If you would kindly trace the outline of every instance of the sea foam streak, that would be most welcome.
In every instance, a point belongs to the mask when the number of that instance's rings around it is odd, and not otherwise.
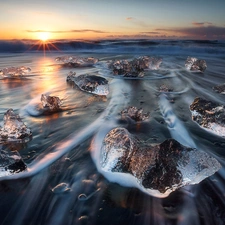
[[[15,174],[9,177],[8,176],[2,177],[0,179],[1,180],[15,179],[27,177],[37,174],[38,172],[47,167],[68,152],[90,137],[102,124],[106,124],[106,121],[111,120],[117,111],[118,107],[122,108],[124,104],[126,105],[128,101],[128,96],[123,95],[123,91],[130,93],[129,87],[124,81],[120,80],[114,80],[111,85],[111,89],[110,89],[112,93],[110,102],[108,106],[102,114],[92,123],[83,129],[78,132],[76,131],[70,135],[64,140],[58,143],[57,146],[53,147],[48,154],[43,153],[36,158],[32,163],[27,166],[27,171],[17,174]]]

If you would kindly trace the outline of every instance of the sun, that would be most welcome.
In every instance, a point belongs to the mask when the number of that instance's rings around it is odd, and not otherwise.
[[[50,33],[48,32],[40,32],[38,35],[38,39],[39,39],[44,42],[48,40],[50,36]]]

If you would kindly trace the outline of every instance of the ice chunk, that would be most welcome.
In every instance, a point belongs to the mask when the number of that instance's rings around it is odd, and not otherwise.
[[[162,59],[160,58],[146,56],[143,56],[139,57],[133,60],[132,63],[133,67],[134,67],[138,70],[150,69],[151,70],[158,70],[160,66],[161,62],[162,64]]]
[[[81,67],[92,66],[98,62],[98,59],[93,57],[84,58],[82,57],[62,56],[64,57],[57,57],[55,60],[55,61],[60,62],[64,63],[63,64],[63,66],[68,67]]]
[[[8,67],[1,70],[0,71],[0,75],[2,75],[4,77],[9,77],[7,78],[13,77],[17,77],[22,76],[27,74],[32,70],[28,67],[22,66],[20,67]]]
[[[109,87],[108,82],[105,78],[99,76],[91,75],[85,75],[75,76],[75,74],[71,72],[70,72],[67,78],[67,82],[73,82],[83,91],[84,91],[98,95],[108,95],[109,91]]]
[[[17,151],[11,151],[1,145],[0,146],[0,177],[7,176],[24,171],[27,167],[26,165]]]
[[[172,92],[173,90],[173,89],[168,87],[168,86],[164,84],[160,86],[159,89],[160,92]]]
[[[220,105],[214,102],[210,101],[197,97],[190,106],[190,108],[192,115],[192,119],[196,122],[201,126],[209,131],[210,131],[220,136],[225,137],[225,107],[224,105]]]
[[[218,93],[225,94],[225,82],[224,84],[218,85],[213,87],[213,90]]]
[[[138,109],[137,107],[131,106],[121,111],[121,116],[123,117],[125,116],[130,118],[136,121],[143,121],[149,118],[149,113],[143,113],[143,109],[141,108]]]
[[[185,65],[186,69],[197,72],[204,72],[207,67],[206,62],[205,60],[201,60],[193,57],[188,57],[185,63]]]
[[[155,70],[159,69],[160,63],[161,65],[162,59],[160,58],[150,57],[146,56],[142,56],[137,58],[136,58],[131,61],[125,60],[118,60],[114,61],[109,64],[109,68],[112,69],[114,74],[117,75],[122,75],[126,77],[142,77],[144,76],[144,72],[146,69]]]
[[[182,145],[174,139],[166,139],[163,143],[156,145],[150,145],[141,141],[136,137],[128,132],[125,128],[114,128],[106,135],[102,143],[100,159],[100,164],[102,171],[110,176],[110,173],[114,173],[118,175],[118,183],[120,183],[119,176],[123,177],[123,174],[127,174],[131,175],[135,178],[137,185],[133,184],[141,190],[151,195],[158,197],[166,197],[170,193],[180,187],[187,185],[195,184],[212,175],[222,167],[217,160],[204,152],[196,149],[187,147]]]
[[[22,121],[19,115],[15,113],[14,113],[13,109],[9,109],[4,115],[4,119],[3,120],[4,122],[3,127],[0,127],[0,140],[5,141],[12,141],[25,142],[29,141],[32,135],[31,130],[28,128],[26,126]]]
[[[51,96],[43,94],[41,96],[41,101],[44,109],[52,111],[57,111],[59,110],[61,105],[62,105],[62,101],[58,98],[60,97]]]

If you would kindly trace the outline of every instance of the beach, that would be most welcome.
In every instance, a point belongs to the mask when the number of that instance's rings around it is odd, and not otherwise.
[[[8,176],[0,176],[0,224],[14,224],[18,225],[33,224],[113,224],[188,224],[221,225],[225,223],[225,214],[224,207],[225,201],[224,192],[225,188],[224,157],[225,138],[201,127],[192,118],[190,106],[197,96],[223,105],[225,101],[225,95],[217,92],[212,88],[225,82],[225,45],[224,41],[153,40],[104,40],[102,41],[70,41],[56,41],[44,48],[36,46],[32,43],[22,42],[10,42],[7,49],[3,40],[0,44],[0,68],[25,66],[32,69],[28,74],[17,77],[5,77],[0,75],[0,119],[2,123],[5,112],[11,108],[19,115],[32,132],[32,139],[25,143],[13,143],[13,149],[17,151],[27,166],[27,170]],[[98,160],[93,152],[93,140],[99,131],[101,135],[99,146],[108,131],[116,127],[123,127],[143,141],[152,145],[161,144],[164,140],[172,138],[183,145],[203,151],[216,159],[221,165],[221,169],[198,184],[184,186],[173,192],[167,198],[158,198],[147,194],[134,187],[125,187],[117,177],[110,180],[109,176],[101,173],[98,168]],[[109,62],[123,59],[130,60],[144,55],[162,58],[162,62],[158,70],[146,70],[144,77],[126,77],[114,74],[109,68]],[[75,72],[77,76],[85,74],[100,76],[108,80],[109,92],[108,96],[100,96],[85,92],[67,82],[67,77],[70,71]],[[60,111],[49,114],[40,114],[36,108],[41,101],[42,94],[60,97],[62,104]],[[93,57],[98,59],[97,63],[91,66],[67,67],[62,63],[56,62],[54,58],[62,56],[86,57]],[[121,111],[130,106],[142,108],[144,112],[149,112],[149,119],[138,124],[127,119],[121,119]],[[185,62],[188,56],[205,60],[207,64],[206,70],[202,73],[190,71],[185,68]],[[2,149],[5,143],[0,143]]]

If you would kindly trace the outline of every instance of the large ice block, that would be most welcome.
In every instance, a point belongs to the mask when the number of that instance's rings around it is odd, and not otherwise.
[[[119,127],[111,130],[105,137],[102,143],[100,158],[100,166],[102,171],[110,178],[110,174],[116,174],[118,178],[116,182],[120,183],[120,180],[123,180],[123,174],[130,174],[135,180],[138,188],[143,191],[151,195],[158,197],[166,197],[170,193],[183,186],[187,185],[196,184],[200,182],[204,179],[212,175],[221,168],[220,163],[214,158],[205,152],[197,149],[187,147],[182,145],[174,139],[166,139],[163,143],[156,145],[147,144],[130,133],[124,128]]]

